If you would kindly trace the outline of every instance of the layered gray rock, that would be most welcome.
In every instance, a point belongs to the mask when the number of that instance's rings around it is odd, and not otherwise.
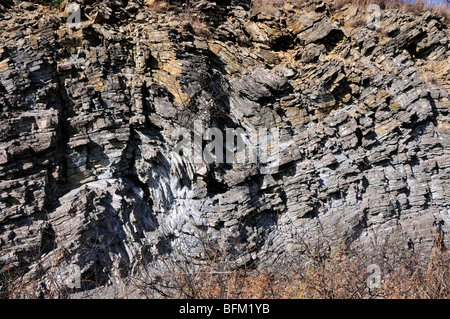
[[[2,5],[0,61],[0,266],[1,270],[23,269],[29,278],[51,279],[55,265],[78,264],[83,278],[104,284],[124,279],[144,265],[157,272],[161,260],[181,255],[202,260],[208,250],[228,255],[235,266],[266,266],[288,263],[310,245],[343,243],[368,250],[389,240],[403,249],[427,253],[439,239],[447,247],[450,216],[448,181],[450,172],[449,75],[447,24],[429,13],[419,17],[387,10],[380,24],[385,33],[365,27],[349,28],[344,19],[350,9],[334,12],[320,4],[317,10],[304,10],[302,6],[279,10],[278,17],[251,13],[239,2],[230,6],[200,2],[197,7],[215,27],[209,39],[197,34],[194,27],[166,13],[152,12],[139,1],[129,3],[82,1],[83,16],[80,28],[69,28],[58,12]],[[279,133],[279,165],[268,173],[264,163],[197,163],[193,158],[173,151],[180,140],[179,129],[193,129],[193,123],[200,120],[204,127],[253,129],[276,128]]]

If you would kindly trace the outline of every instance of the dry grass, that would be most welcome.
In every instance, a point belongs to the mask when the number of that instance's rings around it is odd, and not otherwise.
[[[367,25],[367,20],[360,16],[357,16],[351,20],[350,26],[353,28],[363,27],[363,26]]]
[[[450,12],[449,1],[436,2],[429,0],[414,0],[410,2],[406,0],[328,0],[331,9],[338,10],[349,4],[357,5],[364,8],[371,4],[378,4],[382,10],[396,9],[402,12],[419,15],[429,11],[450,21]],[[176,17],[181,21],[185,21],[190,23],[194,32],[199,35],[207,38],[211,37],[212,33],[205,20],[194,11],[189,3],[178,6],[173,6],[166,0],[144,0],[149,11],[157,13],[163,13],[174,10],[177,11]],[[287,4],[301,7],[307,11],[312,7],[307,3],[311,0],[252,0],[250,10],[253,12],[260,12],[269,15],[275,15]]]
[[[254,12],[262,12],[266,14],[272,15],[276,12],[281,8],[282,8],[287,1],[285,0],[253,0],[251,4],[251,10]]]
[[[302,259],[291,263],[289,271],[279,267],[276,271],[235,268],[226,255],[217,253],[209,254],[209,258],[201,262],[195,258],[180,258],[164,261],[165,271],[157,273],[145,273],[130,279],[130,291],[140,293],[141,297],[155,298],[196,299],[300,299],[304,298],[325,299],[406,298],[412,299],[450,298],[450,254],[437,244],[428,256],[424,257],[410,251],[393,250],[386,246],[379,250],[383,252],[375,260],[360,252],[350,250],[344,246],[333,250],[327,248],[303,250]],[[17,274],[7,271],[0,275],[0,298],[62,298],[69,297],[70,290],[58,283],[44,293],[31,293],[36,290],[37,282],[25,282],[14,278]],[[379,286],[375,287],[369,285],[369,279],[375,275],[379,269]]]
[[[189,23],[192,28],[192,29],[195,34],[204,38],[211,38],[212,34],[210,29],[205,21],[197,15],[193,14],[186,14],[186,16],[185,20]]]
[[[371,4],[376,4],[380,6],[380,8],[384,10],[389,9],[397,9],[403,12],[407,13],[411,13],[419,15],[427,11],[431,11],[431,12],[443,17],[448,21],[450,21],[450,12],[449,3],[444,1],[437,3],[435,1],[425,0],[415,0],[411,1],[401,0],[335,0],[333,4],[333,8],[338,10],[347,4],[351,4],[363,7],[366,7]]]
[[[152,12],[163,13],[167,11],[169,6],[167,1],[161,0],[145,0],[145,4],[148,10],[149,10]]]
[[[371,4],[376,4],[380,6],[381,8],[386,9],[392,8],[396,6],[401,2],[403,1],[399,0],[335,0],[333,3],[333,8],[336,9],[340,9],[346,5],[349,4],[356,5],[361,7],[365,7]]]
[[[137,288],[147,296],[154,296],[155,292],[164,298],[189,298],[200,299],[204,298],[237,299],[294,299],[303,298],[326,299],[407,298],[423,299],[434,298],[450,298],[450,254],[437,245],[426,258],[409,251],[397,251],[384,247],[380,251],[384,252],[376,262],[363,253],[351,251],[344,247],[328,252],[311,249],[308,261],[294,262],[295,267],[287,273],[282,268],[276,271],[243,269],[232,269],[225,255],[217,255],[201,266],[196,266],[190,261],[167,264],[167,271],[157,276],[149,276],[135,281]],[[379,286],[370,285],[369,279],[378,274],[373,271],[379,271]]]
[[[312,0],[252,0],[250,7],[251,12],[261,12],[268,15],[274,15],[287,4],[291,5],[295,7],[302,7],[304,11],[308,11],[311,9],[308,3]]]
[[[145,0],[145,4],[148,10],[154,13],[164,13],[171,12],[174,18],[180,21],[180,23],[185,23],[189,24],[189,27],[195,34],[205,38],[210,38],[212,34],[207,22],[205,20],[203,16],[194,10],[189,2],[182,4],[178,6],[172,4],[167,0]]]
[[[338,10],[348,4],[358,5],[356,6],[366,7],[371,4],[375,4],[379,5],[381,9],[397,9],[401,11],[419,15],[426,11],[430,11],[445,18],[450,22],[450,14],[449,1],[443,1],[439,2],[428,0],[415,0],[411,1],[403,0],[336,0],[332,1],[330,0],[329,3],[332,9]],[[256,12],[263,12],[267,14],[272,14],[280,9],[287,3],[298,5],[306,4],[308,0],[252,0],[252,10]]]

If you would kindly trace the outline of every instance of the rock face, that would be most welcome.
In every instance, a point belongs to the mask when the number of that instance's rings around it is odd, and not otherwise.
[[[365,9],[347,6],[336,12],[324,1],[301,6],[285,6],[272,15],[251,12],[246,1],[193,2],[193,16],[163,12],[153,10],[139,1],[79,1],[82,20],[78,28],[69,28],[63,12],[36,4],[24,6],[0,0],[0,270],[20,268],[31,277],[47,278],[59,263],[79,264],[83,279],[95,279],[100,285],[125,276],[144,263],[157,270],[159,260],[178,254],[200,259],[205,248],[228,254],[236,265],[274,265],[302,251],[302,243],[341,242],[367,249],[388,240],[405,249],[428,252],[438,237],[447,248],[450,219],[450,137],[449,98],[450,76],[448,27],[443,20],[428,13],[418,16],[392,11],[383,12],[380,29],[372,30],[365,26],[351,27],[349,20],[353,14],[365,18]],[[275,128],[279,133],[279,160],[275,170],[267,172],[263,163],[196,163],[191,157],[175,152],[181,128],[192,129],[196,120],[205,127],[254,129]],[[207,38],[198,31],[202,22],[213,28]]]

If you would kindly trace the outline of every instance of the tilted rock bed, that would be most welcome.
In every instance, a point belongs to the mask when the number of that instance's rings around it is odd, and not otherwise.
[[[49,278],[57,265],[79,264],[83,279],[92,279],[92,272],[99,283],[125,277],[143,263],[157,271],[159,261],[177,256],[202,259],[206,249],[228,255],[235,266],[251,265],[270,266],[295,258],[308,245],[344,243],[368,251],[388,241],[403,249],[427,253],[439,238],[447,247],[450,218],[449,198],[450,151],[448,27],[442,19],[429,13],[418,16],[392,11],[383,12],[380,29],[349,25],[353,14],[366,19],[365,9],[348,6],[334,12],[328,3],[284,7],[272,15],[250,11],[245,2],[213,3],[201,0],[193,9],[211,28],[209,36],[198,34],[186,15],[151,10],[139,1],[80,1],[82,20],[80,28],[69,29],[63,11],[38,5],[21,7],[9,1],[0,2],[0,270],[21,269],[30,277]],[[205,127],[228,128],[276,128],[280,134],[280,161],[276,170],[265,174],[264,164],[198,164],[173,152],[180,128],[192,128],[193,121],[201,121]]]

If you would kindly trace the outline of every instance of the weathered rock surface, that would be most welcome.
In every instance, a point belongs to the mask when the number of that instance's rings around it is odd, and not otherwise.
[[[332,12],[320,1],[316,11],[297,6],[279,10],[276,17],[248,11],[248,4],[237,1],[222,4],[200,1],[195,8],[214,28],[209,39],[197,34],[194,27],[173,15],[150,11],[141,1],[78,1],[83,11],[80,28],[69,28],[62,12],[34,4],[26,7],[0,0],[0,269],[22,268],[30,276],[50,277],[56,263],[77,263],[81,268],[83,278],[105,283],[123,278],[144,263],[156,269],[159,261],[175,252],[198,258],[205,247],[229,254],[237,265],[272,265],[290,258],[303,249],[302,243],[343,242],[368,249],[389,239],[405,249],[427,252],[435,243],[437,234],[447,247],[450,219],[450,137],[449,98],[450,76],[448,27],[441,19],[428,13],[418,17],[392,11],[383,12],[381,32],[363,26],[351,28],[345,18],[354,7]],[[199,164],[173,151],[179,139],[178,129],[191,126],[195,120],[202,120],[205,127],[230,128],[277,128],[280,133],[280,162],[276,170],[265,174],[263,164]]]

